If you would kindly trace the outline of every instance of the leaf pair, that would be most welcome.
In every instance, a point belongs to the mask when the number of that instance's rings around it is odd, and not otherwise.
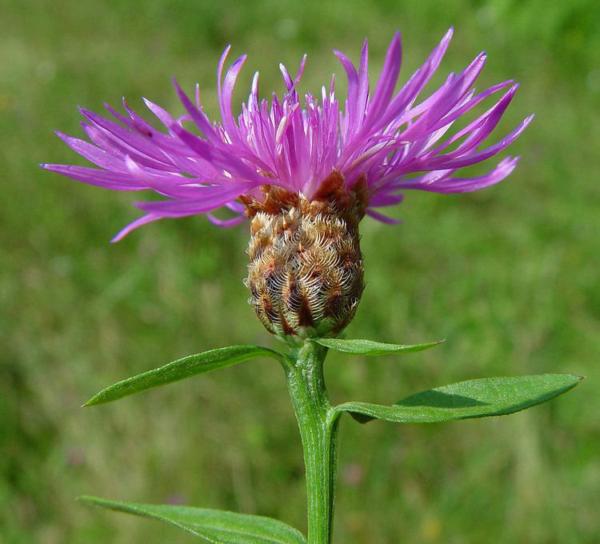
[[[149,389],[177,381],[214,370],[234,365],[258,357],[265,356],[286,364],[287,360],[286,356],[272,349],[254,345],[238,345],[211,350],[179,359],[157,368],[120,381],[102,390],[87,401],[83,406],[91,406],[110,402]],[[366,355],[380,355],[404,352],[410,352],[423,350],[439,344],[439,342],[428,343],[413,345],[401,345],[387,344],[364,340],[317,339],[317,342],[326,347],[347,353]]]
[[[377,419],[398,423],[429,423],[472,418],[477,418],[510,414],[545,402],[575,387],[582,377],[565,374],[543,374],[530,376],[485,378],[466,381],[436,388],[418,393],[389,406],[354,401],[341,404],[333,409],[339,414],[345,412],[349,413],[360,422],[365,423]],[[420,351],[436,346],[444,341],[411,345],[398,345],[362,340],[320,339],[315,341],[324,346],[341,352],[369,356]]]

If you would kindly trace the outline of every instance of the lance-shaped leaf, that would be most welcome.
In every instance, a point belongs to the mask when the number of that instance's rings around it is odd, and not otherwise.
[[[155,519],[165,522],[180,528],[211,543],[218,544],[307,544],[304,536],[297,530],[280,521],[265,517],[237,513],[225,511],[170,505],[159,505],[141,504],[118,501],[114,501],[93,497],[79,497],[83,502],[108,509]]]
[[[230,366],[256,357],[263,356],[274,358],[281,362],[285,361],[283,355],[271,349],[252,345],[240,345],[215,349],[201,353],[184,357],[157,368],[120,381],[102,390],[85,403],[84,406],[90,406],[105,403],[155,387],[184,379],[195,375]]]
[[[367,422],[373,419],[377,419],[401,423],[431,423],[462,419],[504,415],[516,412],[545,402],[575,387],[582,378],[578,376],[565,374],[544,374],[518,377],[503,377],[476,379],[436,388],[410,396],[390,406],[386,406],[362,402],[350,402],[339,405],[334,409],[339,413],[348,412],[361,422]]]
[[[410,345],[402,345],[385,343],[362,339],[317,338],[314,341],[327,348],[341,352],[359,355],[374,356],[421,351],[438,345],[445,340],[433,342]]]

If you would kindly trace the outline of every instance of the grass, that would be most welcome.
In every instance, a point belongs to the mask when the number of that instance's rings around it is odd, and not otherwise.
[[[137,106],[141,95],[178,110],[169,79],[174,74],[186,87],[199,80],[209,109],[215,110],[214,76],[216,60],[225,43],[250,54],[248,73],[260,67],[264,89],[280,88],[276,66],[280,60],[293,66],[305,50],[309,55],[305,86],[314,90],[337,65],[329,51],[335,46],[356,56],[364,36],[370,37],[373,62],[377,66],[394,29],[403,29],[408,70],[415,67],[451,23],[458,31],[443,68],[454,71],[484,47],[490,55],[482,85],[513,77],[523,84],[502,131],[533,110],[538,118],[513,149],[524,157],[512,179],[485,192],[457,197],[411,194],[395,214],[405,223],[393,228],[365,220],[363,231],[368,287],[348,335],[407,344],[447,338],[445,345],[423,353],[373,359],[331,355],[327,376],[334,400],[393,401],[423,388],[480,376],[559,372],[582,374],[588,379],[573,393],[546,406],[504,419],[425,426],[343,423],[335,541],[363,543],[471,543],[592,544],[600,532],[596,506],[600,500],[599,291],[598,287],[600,126],[594,119],[600,105],[600,16],[593,0],[558,3],[460,0],[437,2],[269,1],[259,3],[162,1],[46,2],[8,0],[3,11],[3,35],[0,45],[0,126],[3,188],[0,243],[0,541],[10,544],[185,542],[189,537],[151,522],[89,510],[73,500],[82,493],[143,502],[182,501],[192,505],[272,515],[304,529],[304,488],[299,442],[280,371],[268,360],[240,366],[98,408],[78,409],[86,398],[116,380],[191,353],[234,343],[272,343],[245,302],[245,230],[222,231],[197,218],[150,225],[112,247],[108,239],[135,215],[127,195],[102,192],[38,170],[39,162],[71,162],[76,159],[51,131],[78,132],[77,104],[96,109],[125,95]]]

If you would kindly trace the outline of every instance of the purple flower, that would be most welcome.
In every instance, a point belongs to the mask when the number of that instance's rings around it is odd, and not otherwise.
[[[509,175],[517,164],[518,157],[506,157],[481,176],[465,177],[460,169],[486,160],[506,149],[522,132],[534,116],[528,117],[498,142],[483,148],[481,144],[497,125],[518,88],[510,79],[478,93],[472,88],[486,61],[485,53],[480,53],[460,74],[450,74],[442,85],[425,99],[419,96],[438,68],[453,34],[450,29],[420,68],[416,70],[400,90],[394,93],[401,65],[401,40],[398,32],[391,41],[379,79],[371,93],[368,77],[368,46],[365,40],[358,68],[341,52],[335,52],[349,80],[347,98],[342,102],[336,97],[334,77],[318,98],[309,93],[301,99],[296,89],[305,68],[306,55],[294,77],[280,64],[286,91],[280,99],[274,94],[271,100],[259,98],[258,73],[254,75],[250,95],[236,118],[231,103],[236,82],[246,58],[245,54],[224,70],[230,48],[226,48],[218,64],[217,83],[221,122],[211,123],[202,108],[197,86],[193,102],[175,82],[175,88],[187,114],[176,118],[147,99],[144,104],[166,129],[160,132],[124,103],[125,115],[106,105],[114,120],[81,108],[88,141],[57,133],[73,149],[99,168],[52,164],[41,166],[82,182],[115,190],[130,191],[152,190],[166,199],[135,204],[145,214],[117,234],[116,241],[137,227],[162,218],[204,214],[217,226],[234,226],[245,219],[244,196],[259,200],[264,197],[264,186],[277,186],[310,200],[330,174],[340,175],[348,191],[361,180],[367,187],[367,214],[386,223],[395,222],[377,210],[403,201],[403,191],[413,189],[443,193],[472,192],[497,183]],[[446,135],[455,122],[491,95],[498,96],[494,104],[461,129]],[[212,213],[221,208],[228,208],[234,217],[223,221]]]

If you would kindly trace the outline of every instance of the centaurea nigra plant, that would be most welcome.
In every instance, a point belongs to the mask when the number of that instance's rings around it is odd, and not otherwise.
[[[274,94],[270,100],[259,98],[258,73],[254,76],[249,97],[236,118],[232,108],[232,95],[246,56],[239,57],[225,72],[229,46],[218,63],[217,84],[221,121],[212,123],[202,109],[198,88],[192,100],[174,83],[186,113],[178,118],[146,99],[146,106],[165,128],[159,131],[124,103],[125,114],[106,106],[114,121],[82,108],[87,141],[58,133],[66,143],[98,168],[51,164],[43,167],[86,183],[120,191],[154,191],[164,199],[135,204],[145,213],[115,236],[117,241],[139,226],[165,218],[203,214],[217,226],[230,227],[250,219],[249,267],[246,282],[253,308],[267,330],[285,342],[285,351],[251,345],[230,346],[192,355],[112,385],[91,398],[85,405],[101,404],[160,385],[262,356],[278,361],[285,373],[303,444],[308,496],[308,537],[281,522],[262,517],[205,509],[128,503],[87,497],[94,504],[167,521],[213,543],[292,543],[327,544],[331,542],[336,456],[336,435],[341,414],[348,413],[361,423],[374,419],[403,423],[424,423],[509,414],[544,402],[574,387],[581,378],[565,374],[478,379],[431,389],[387,406],[354,401],[332,406],[327,395],[322,368],[329,349],[360,355],[398,354],[430,348],[438,343],[403,345],[337,338],[356,313],[364,287],[358,225],[366,214],[387,224],[396,222],[378,210],[400,203],[408,190],[454,193],[475,191],[497,183],[513,172],[518,158],[506,157],[482,175],[467,177],[461,169],[493,158],[511,144],[532,120],[531,115],[496,143],[483,147],[483,142],[495,128],[515,94],[518,85],[508,80],[477,93],[473,86],[483,68],[486,56],[481,52],[461,73],[448,75],[443,84],[425,99],[420,96],[443,58],[452,35],[451,29],[400,90],[395,92],[401,64],[401,41],[398,33],[392,39],[377,83],[371,91],[368,76],[368,47],[365,41],[357,68],[342,52],[335,52],[347,76],[347,98],[341,103],[335,93],[335,80],[316,97],[308,93],[301,99],[297,89],[305,67],[306,56],[294,77],[280,65],[286,90],[280,99]],[[497,97],[491,106],[457,131],[454,124],[490,97]]]

